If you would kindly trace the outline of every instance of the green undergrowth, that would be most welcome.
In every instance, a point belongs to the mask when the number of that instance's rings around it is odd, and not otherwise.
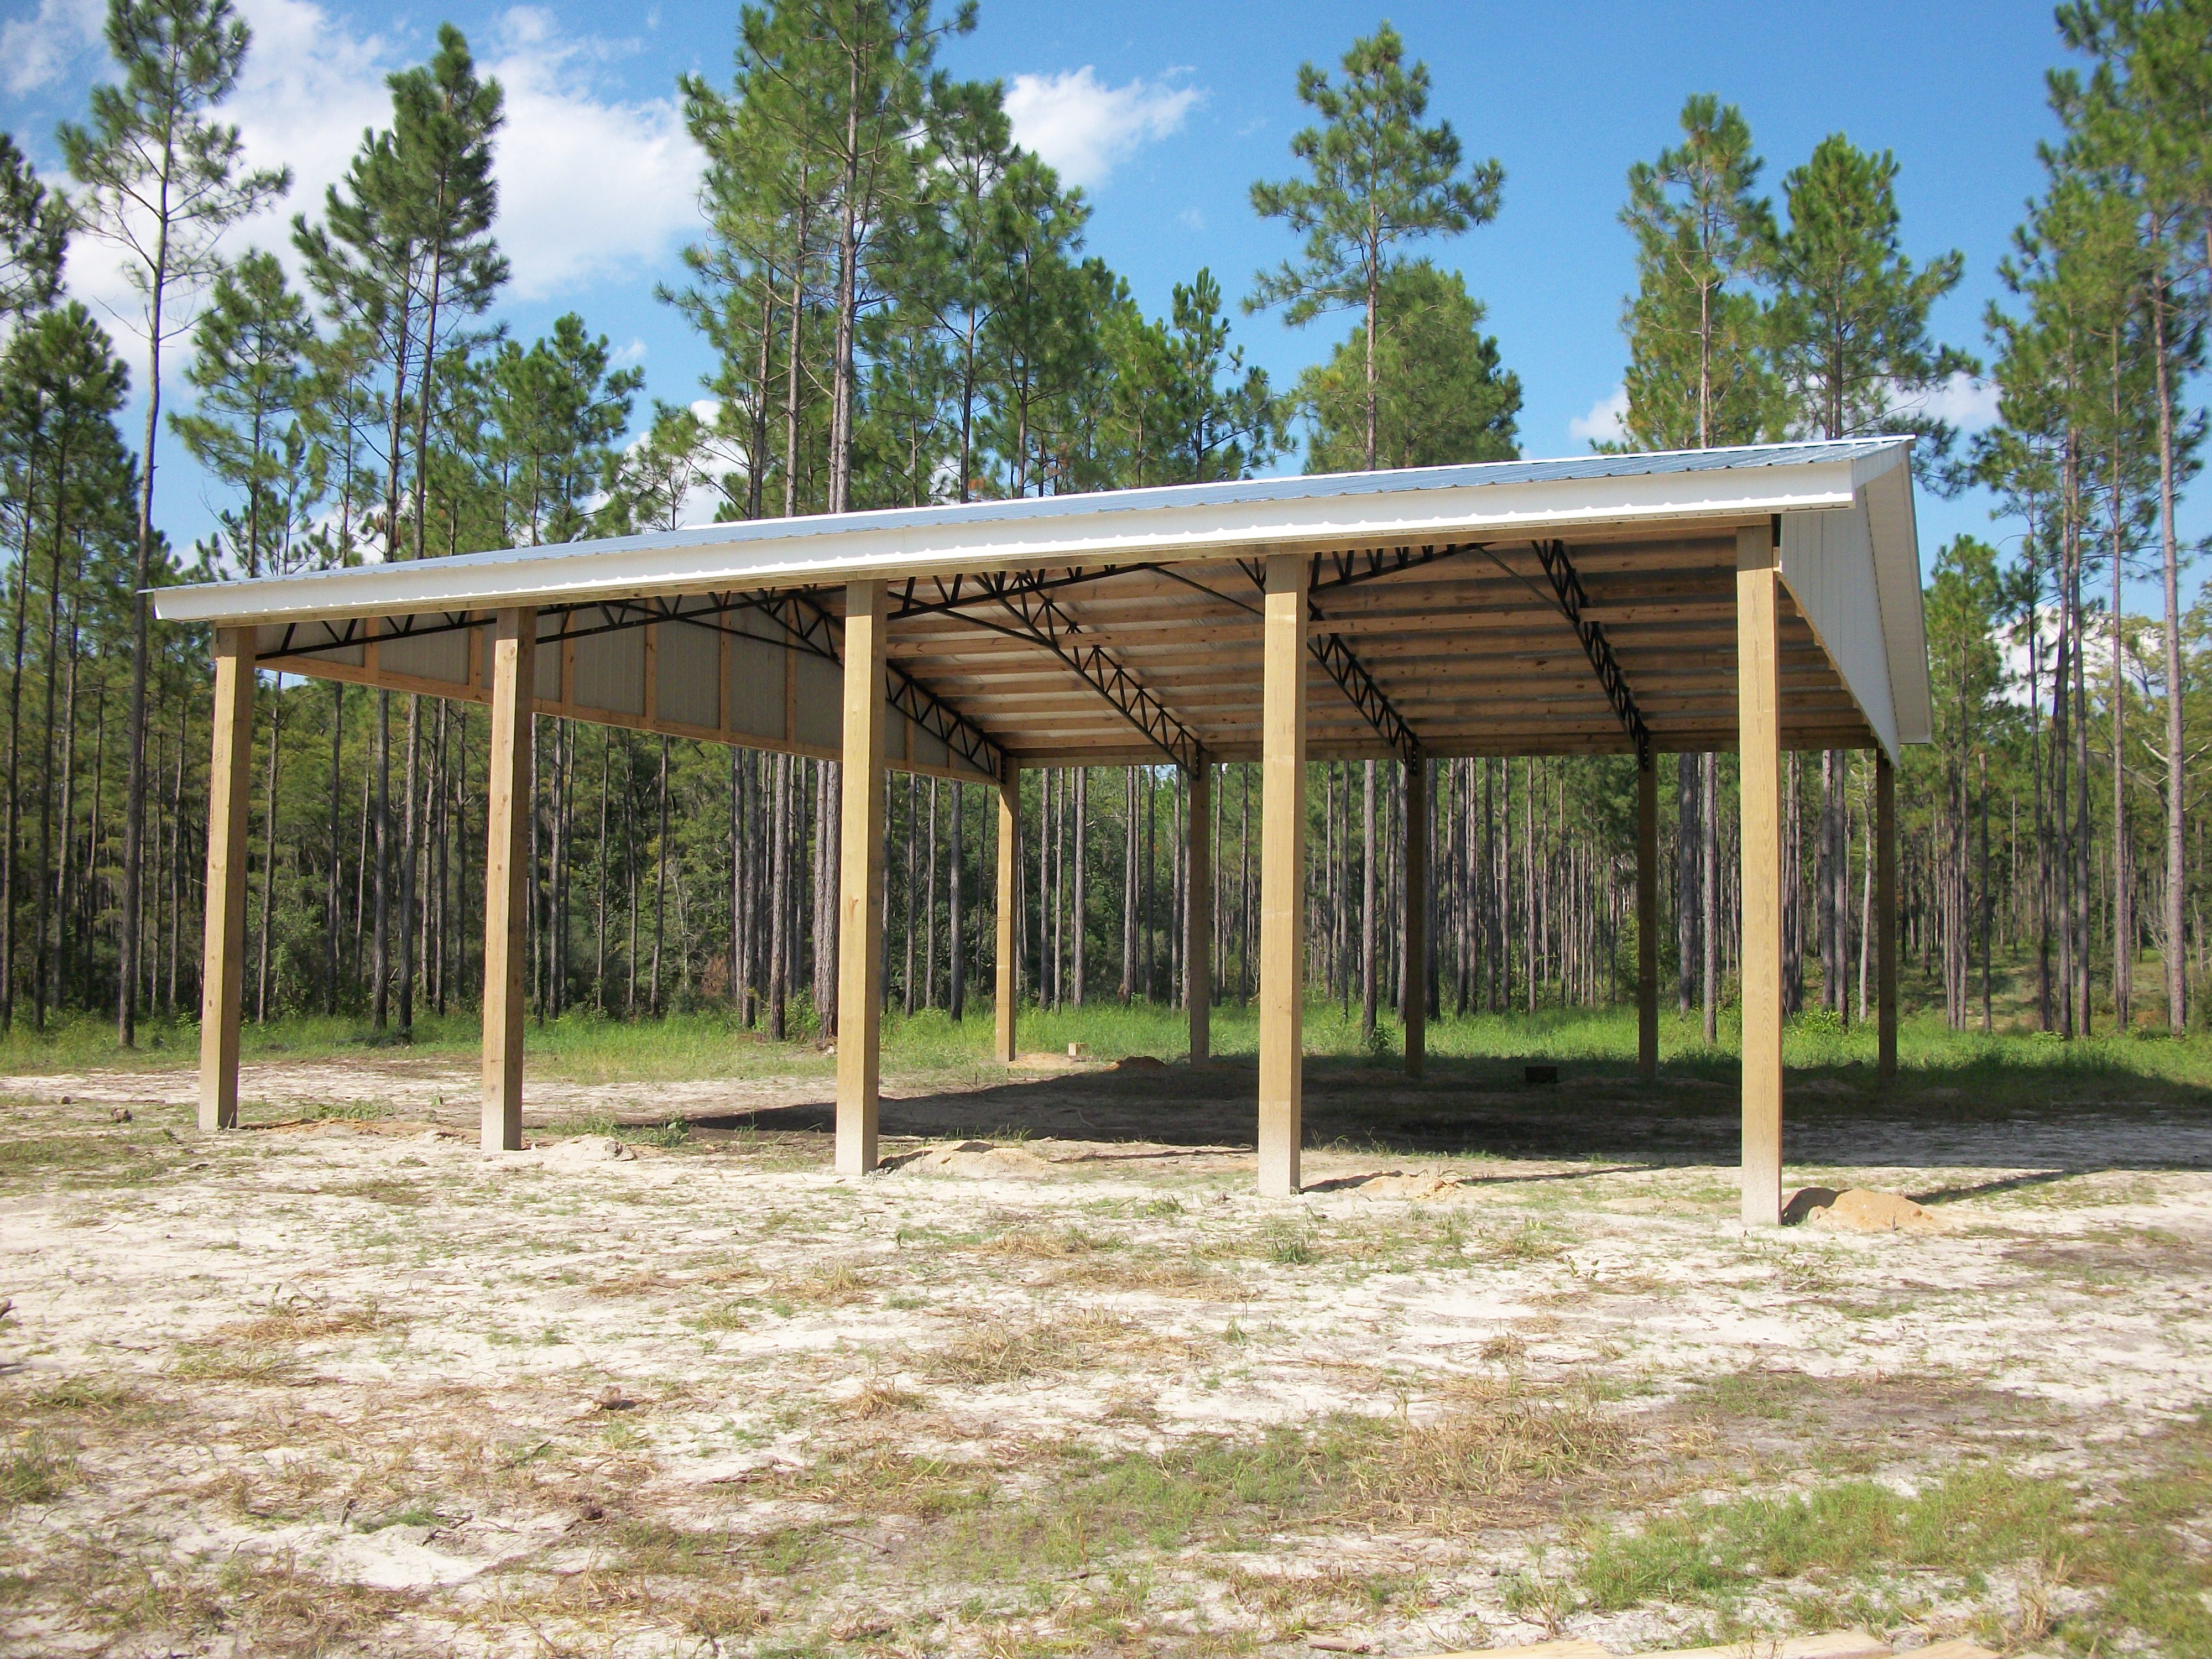
[[[2212,1035],[2106,1035],[2070,1042],[2026,1032],[1951,1031],[1937,1014],[1913,1013],[1900,1024],[1899,1083],[1877,1086],[1873,1028],[1815,1012],[1794,1019],[1785,1033],[1784,1063],[1801,1076],[1826,1076],[1846,1090],[1804,1092],[1792,1104],[1804,1110],[1848,1099],[1850,1110],[1930,1097],[1968,1109],[2124,1101],[2134,1104],[2212,1104]],[[538,1073],[592,1085],[746,1076],[830,1079],[836,1058],[805,1030],[779,1043],[724,1011],[701,1010],[628,1020],[583,1011],[526,1027],[526,1063]],[[1442,1017],[1426,1028],[1432,1078],[1517,1085],[1524,1062],[1548,1062],[1632,1083],[1637,1039],[1633,1010],[1615,1007]],[[246,1063],[349,1064],[365,1056],[466,1065],[477,1053],[480,1032],[473,1010],[420,1016],[406,1044],[348,1017],[294,1016],[244,1026],[240,1050]],[[1186,1014],[1163,1004],[1109,1002],[1079,1009],[1021,1008],[1017,1028],[1019,1050],[1107,1061],[1139,1054],[1174,1062],[1188,1055]],[[84,1016],[35,1031],[21,1024],[0,1036],[0,1071],[42,1075],[99,1068],[183,1069],[197,1061],[198,1026],[183,1021],[149,1024],[137,1048],[119,1049],[107,1020]],[[882,1034],[885,1072],[915,1078],[981,1081],[999,1074],[991,1060],[992,1008],[975,1001],[957,1023],[942,1008],[886,1014]],[[1698,1017],[1667,1012],[1660,1021],[1662,1082],[1734,1086],[1741,1030],[1732,1008],[1724,1012],[1715,1046],[1704,1044]],[[1358,1012],[1334,1001],[1310,1004],[1304,1024],[1305,1053],[1320,1061],[1396,1071],[1403,1034],[1386,1013],[1373,1040],[1361,1039]],[[1214,1057],[1228,1066],[1252,1064],[1257,1048],[1257,1017],[1251,1005],[1227,1002],[1212,1012]]]
[[[1600,1525],[1584,1534],[1585,1555],[1572,1587],[1581,1604],[1614,1613],[1655,1602],[1702,1608],[1718,1614],[1723,1628],[1742,1629],[1746,1600],[1757,1594],[1784,1602],[1801,1623],[1889,1622],[1912,1618],[1928,1594],[1948,1586],[1981,1599],[1996,1574],[2012,1581],[2010,1614],[1989,1614],[1979,1634],[2006,1647],[2046,1642],[2077,1653],[2141,1645],[2174,1659],[2212,1656],[2212,1565],[2190,1540],[2212,1511],[2212,1464],[2203,1425],[2166,1451],[2155,1472],[2120,1482],[2116,1500],[2094,1498],[2060,1480],[2027,1475],[1992,1464],[1969,1465],[1909,1496],[1869,1480],[1844,1481],[1797,1494],[1735,1498],[1627,1525]]]

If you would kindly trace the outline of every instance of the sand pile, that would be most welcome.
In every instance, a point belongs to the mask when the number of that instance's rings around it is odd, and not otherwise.
[[[988,1142],[970,1140],[950,1146],[927,1149],[886,1165],[901,1172],[950,1174],[973,1177],[1034,1176],[1048,1173],[1053,1166],[1045,1159],[1019,1148],[998,1146]]]
[[[1784,1209],[1784,1224],[1806,1224],[1851,1232],[1931,1234],[1944,1231],[1944,1221],[1934,1212],[1904,1195],[1871,1189],[1807,1188],[1794,1194]]]

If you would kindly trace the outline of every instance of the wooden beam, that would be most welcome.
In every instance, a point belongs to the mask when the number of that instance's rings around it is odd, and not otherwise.
[[[481,1147],[486,1152],[520,1150],[532,765],[537,613],[526,609],[498,612],[489,645],[490,728],[487,791],[487,833],[482,1048]]]
[[[1887,753],[1877,749],[1875,819],[1876,866],[1876,933],[1878,1030],[1878,1075],[1886,1079],[1893,1078],[1897,1069],[1898,1021],[1897,916],[1895,769]]]
[[[1016,973],[1016,932],[1019,921],[1018,879],[1021,769],[1009,758],[998,793],[998,820],[994,983],[994,1055],[1001,1063],[1012,1064],[1016,1057],[1016,1027],[1018,991]]]
[[[1409,1078],[1419,1079],[1425,1070],[1425,1018],[1428,983],[1427,960],[1430,761],[1419,756],[1405,764],[1403,956],[1401,976],[1405,1072]]]
[[[215,634],[212,739],[210,777],[201,1036],[198,1088],[198,1127],[210,1133],[236,1127],[247,876],[252,714],[255,687],[254,629],[222,629]]]
[[[1298,1192],[1302,1130],[1302,1051],[1307,595],[1309,560],[1299,555],[1271,555],[1266,562],[1264,612],[1262,824],[1258,1130],[1259,1185],[1263,1194],[1288,1197]]]
[[[1782,1044],[1782,832],[1777,629],[1779,576],[1773,531],[1765,525],[1741,530],[1737,540],[1740,802],[1741,849],[1741,1218],[1747,1226],[1777,1225],[1780,1222],[1783,1091]]]
[[[1185,952],[1187,1005],[1188,1022],[1188,1062],[1194,1066],[1206,1063],[1210,1057],[1210,1012],[1212,988],[1213,884],[1209,832],[1214,763],[1202,755],[1199,765],[1189,774],[1186,852],[1187,890]]]
[[[1637,908],[1638,938],[1638,999],[1639,1075],[1647,1084],[1656,1080],[1658,1053],[1658,805],[1656,757],[1647,750],[1639,759],[1638,779]]]
[[[848,583],[844,615],[844,692],[838,953],[838,1011],[835,1168],[842,1175],[866,1175],[878,1164],[885,787],[887,594],[882,580]]]

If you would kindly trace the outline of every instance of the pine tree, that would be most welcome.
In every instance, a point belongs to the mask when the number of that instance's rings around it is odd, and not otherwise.
[[[9,338],[0,368],[0,482],[20,507],[21,538],[14,564],[4,844],[0,860],[0,1030],[11,1021],[22,945],[18,927],[20,812],[25,804],[22,690],[34,561],[47,568],[45,709],[34,723],[41,757],[37,793],[41,849],[36,880],[30,975],[36,1023],[42,1028],[49,1002],[47,873],[51,855],[57,647],[65,592],[76,587],[73,562],[95,534],[127,541],[131,528],[119,516],[135,483],[133,463],[113,423],[127,394],[129,377],[106,337],[81,303],[72,301],[31,318]]]
[[[47,189],[9,135],[0,131],[0,330],[52,304],[58,294],[69,230],[68,204],[63,197]]]
[[[487,307],[508,271],[489,229],[497,211],[492,143],[504,118],[500,83],[478,78],[465,36],[446,23],[431,63],[390,76],[394,125],[367,135],[343,180],[326,192],[325,227],[295,220],[295,241],[328,311],[374,331],[384,379],[385,458],[382,530],[386,560],[425,555],[428,433],[439,396],[438,371],[453,356],[441,349],[441,329]],[[399,866],[398,1026],[403,1038],[411,1033],[414,988],[412,910],[420,730],[419,698],[409,698]],[[376,916],[372,1018],[380,1032],[386,1021],[391,930],[388,896],[390,692],[379,691]],[[403,489],[411,472],[411,514],[403,517]],[[412,467],[406,456],[411,414]]]
[[[823,189],[831,317],[827,512],[842,512],[849,506],[858,396],[857,340],[862,313],[885,301],[890,289],[876,257],[880,242],[912,199],[915,155],[908,137],[922,123],[937,45],[946,35],[972,29],[975,8],[970,0],[945,23],[936,20],[927,0],[775,0],[765,8],[748,8],[741,19],[740,69],[753,83],[773,82],[783,94],[762,106],[778,119],[782,141],[805,158],[803,168]]]
[[[988,323],[982,337],[982,358],[988,401],[984,438],[1003,469],[996,485],[1010,496],[1047,493],[1069,402],[1085,379],[1099,374],[1103,362],[1103,325],[1120,296],[1101,291],[1111,276],[1079,258],[1089,210],[1079,191],[1064,191],[1053,170],[1024,151],[1013,160],[994,194]]]
[[[619,458],[607,511],[607,527],[617,534],[637,530],[672,530],[680,525],[694,491],[721,483],[714,471],[714,431],[693,408],[656,402],[647,433]]]
[[[1905,429],[1933,440],[1923,452],[1941,453],[1951,441],[1947,427],[1913,415],[1912,400],[1978,367],[1967,354],[1933,343],[1927,331],[1929,311],[1962,279],[1964,258],[1952,250],[1917,270],[1900,251],[1900,217],[1893,194],[1899,167],[1890,152],[1861,152],[1840,132],[1821,140],[1807,165],[1792,171],[1784,181],[1790,227],[1773,246],[1771,271],[1778,293],[1771,317],[1776,358],[1790,399],[1792,427],[1810,435],[1833,438]],[[1923,477],[1933,475],[1925,458],[1919,462]]]
[[[1639,289],[1626,305],[1623,326],[1630,343],[1626,428],[1635,448],[1686,448],[1759,441],[1771,434],[1778,422],[1777,382],[1764,350],[1765,308],[1748,285],[1765,272],[1775,240],[1770,204],[1753,194],[1762,165],[1740,112],[1708,94],[1687,100],[1680,118],[1685,142],[1628,173],[1629,201],[1620,217],[1636,238]]]
[[[938,88],[929,101],[933,163],[922,169],[915,250],[901,266],[909,295],[924,306],[945,343],[951,432],[948,435],[957,501],[970,500],[978,484],[979,424],[986,396],[986,356],[992,319],[1002,290],[992,276],[1000,263],[996,239],[1011,223],[999,197],[1015,158],[1010,127],[996,84],[964,82]]]
[[[641,370],[608,371],[611,355],[607,338],[589,336],[580,318],[572,312],[556,319],[552,334],[525,349],[503,341],[490,366],[492,448],[506,464],[510,503],[509,527],[530,545],[576,539],[594,528],[592,505],[613,481],[618,458],[614,441],[627,426],[634,394],[642,382]]]
[[[1759,441],[1771,436],[1778,421],[1779,386],[1765,350],[1765,313],[1750,284],[1765,272],[1775,240],[1771,206],[1753,193],[1762,166],[1740,111],[1706,94],[1688,98],[1680,117],[1685,142],[1628,173],[1629,201],[1621,216],[1636,238],[1639,288],[1624,309],[1631,361],[1625,377],[1627,444],[1635,448],[1688,448]],[[1709,1043],[1717,1036],[1718,989],[1718,763],[1711,754],[1677,762],[1677,936],[1680,1000],[1691,1001],[1693,957],[1702,957],[1696,977]]]
[[[93,89],[88,125],[64,124],[57,136],[70,172],[84,188],[75,215],[90,234],[115,246],[142,303],[139,325],[149,357],[132,592],[143,594],[150,580],[155,538],[151,510],[161,404],[162,347],[185,326],[172,298],[204,287],[218,269],[215,246],[226,228],[289,189],[289,168],[238,173],[241,148],[238,129],[208,118],[234,87],[252,37],[227,0],[110,0],[105,33],[111,54],[125,73],[122,83]],[[118,1039],[127,1048],[135,1042],[145,795],[147,623],[143,599],[132,629],[122,933],[117,1011]]]
[[[1486,307],[1467,293],[1462,277],[1421,260],[1395,266],[1384,279],[1381,298],[1376,439],[1381,463],[1395,468],[1510,459],[1519,455],[1516,423],[1522,397],[1518,376],[1503,368],[1497,339],[1480,331]],[[1307,469],[1316,473],[1357,467],[1364,438],[1364,337],[1357,331],[1323,363],[1309,369],[1300,381],[1301,398],[1316,425],[1307,452]]]
[[[1936,476],[1936,459],[1948,450],[1952,434],[1942,423],[1899,412],[1898,405],[1933,391],[1953,374],[1976,368],[1969,356],[1929,342],[1927,320],[1930,307],[1961,280],[1963,258],[1951,251],[1917,271],[1899,249],[1899,216],[1893,191],[1899,167],[1890,153],[1868,154],[1834,133],[1784,180],[1790,228],[1773,245],[1769,269],[1778,293],[1768,319],[1796,431],[1832,439],[1906,428],[1927,439],[1916,459],[1922,477]],[[1839,1016],[1846,1012],[1845,941],[1848,934],[1848,856],[1843,818],[1849,756],[1832,750],[1823,756],[1814,884],[1816,937],[1823,965],[1823,1003]]]
[[[289,533],[296,501],[280,487],[300,464],[296,451],[302,439],[294,419],[307,396],[304,357],[314,333],[304,303],[288,286],[277,260],[265,252],[252,252],[219,276],[194,331],[196,356],[185,375],[200,396],[192,413],[171,415],[171,427],[203,467],[246,498],[233,547],[234,562],[250,577],[280,565],[269,557],[271,529]],[[285,501],[288,516],[280,528],[264,514],[273,492]]]
[[[1356,40],[1343,58],[1341,85],[1310,63],[1300,66],[1297,94],[1326,125],[1304,128],[1291,139],[1291,154],[1308,167],[1310,177],[1273,184],[1256,181],[1250,191],[1254,209],[1262,218],[1279,218],[1306,238],[1302,259],[1257,275],[1249,308],[1283,305],[1287,320],[1297,326],[1330,311],[1362,308],[1365,331],[1364,462],[1370,470],[1378,465],[1379,377],[1378,330],[1383,281],[1397,245],[1412,238],[1461,233],[1496,216],[1502,191],[1504,169],[1495,158],[1479,163],[1462,178],[1462,148],[1449,121],[1423,126],[1431,87],[1427,66],[1418,61],[1407,69],[1401,37],[1385,21],[1373,36]]]
[[[2212,294],[2212,6],[2203,0],[2075,0],[2057,11],[2061,33],[2069,46],[2097,60],[2087,84],[2070,69],[2051,75],[2052,105],[2069,129],[2065,158],[2130,195],[2136,210],[2157,420],[2159,514],[2164,616],[2165,909],[2162,941],[2169,1030],[2185,1030],[2186,746],[2177,514],[2179,487],[2193,469],[2202,426],[2183,420],[2177,409],[2183,380],[2196,367]]]

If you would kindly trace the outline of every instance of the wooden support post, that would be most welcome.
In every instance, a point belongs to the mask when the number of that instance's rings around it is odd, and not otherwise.
[[[1212,946],[1214,902],[1210,835],[1213,762],[1204,755],[1190,775],[1187,833],[1186,988],[1188,1023],[1188,1063],[1194,1066],[1206,1063],[1210,1058],[1210,1012],[1212,986]]]
[[[1644,1083],[1656,1082],[1658,1061],[1658,808],[1656,757],[1647,750],[1639,758],[1638,782],[1637,912],[1638,934],[1638,1073]]]
[[[844,624],[844,688],[839,932],[837,1064],[835,1166],[839,1174],[864,1175],[876,1168],[878,1152],[885,799],[887,599],[884,583],[865,580],[847,586]]]
[[[1302,1062],[1308,562],[1304,555],[1270,555],[1267,560],[1263,630],[1263,811],[1261,869],[1258,1133],[1259,1184],[1264,1194],[1287,1197],[1298,1192],[1302,1129]]]
[[[239,1059],[246,899],[252,709],[255,687],[254,629],[218,629],[215,639],[215,678],[209,808],[198,1127],[204,1133],[234,1128],[237,1121]]]
[[[1404,1066],[1407,1077],[1419,1079],[1424,1073],[1427,988],[1427,903],[1429,837],[1428,763],[1425,757],[1406,761],[1404,875],[1405,878],[1403,949],[1401,984],[1403,1014]]]
[[[1884,1079],[1894,1078],[1897,1070],[1898,993],[1895,771],[1887,753],[1877,750],[1875,764],[1876,929],[1878,1031],[1878,1074]]]
[[[532,608],[498,611],[489,642],[490,732],[487,789],[487,833],[482,1047],[481,1150],[485,1153],[520,1150],[526,944],[537,615]]]
[[[1746,1225],[1776,1225],[1780,1221],[1783,1096],[1782,1040],[1782,831],[1778,716],[1778,603],[1779,578],[1773,530],[1765,524],[1737,532],[1737,651],[1741,855],[1741,1217]]]
[[[1016,1058],[1016,1026],[1018,992],[1017,975],[1017,931],[1020,922],[1018,888],[1021,772],[1009,758],[999,791],[997,851],[994,1054],[1000,1062],[1011,1065]]]

